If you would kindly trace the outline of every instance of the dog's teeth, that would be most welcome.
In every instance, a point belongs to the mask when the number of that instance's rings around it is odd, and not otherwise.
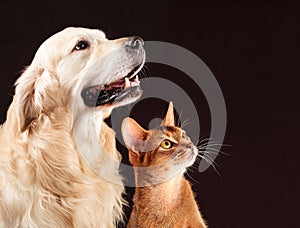
[[[137,74],[134,80],[134,82],[138,82],[139,80],[139,78]]]
[[[131,87],[130,86],[130,82],[128,78],[126,76],[125,79],[125,88]]]

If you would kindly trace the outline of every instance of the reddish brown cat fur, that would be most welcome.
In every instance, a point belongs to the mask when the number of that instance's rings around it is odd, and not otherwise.
[[[131,163],[134,167],[136,182],[136,191],[134,197],[134,205],[127,228],[133,228],[165,227],[180,228],[184,228],[188,227],[195,228],[206,228],[205,223],[200,213],[190,185],[183,175],[187,167],[193,164],[198,153],[197,149],[186,135],[182,129],[174,126],[174,115],[172,102],[170,102],[169,108],[160,128],[154,129],[149,131],[145,130],[131,118],[127,118],[123,121],[122,130],[124,141],[129,150],[129,158]]]

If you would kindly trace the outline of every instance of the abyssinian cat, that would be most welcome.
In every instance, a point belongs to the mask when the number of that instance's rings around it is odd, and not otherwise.
[[[171,101],[167,113],[160,127],[152,130],[145,130],[134,120],[130,118],[123,119],[122,128],[122,133],[124,141],[129,151],[129,159],[134,168],[136,186],[136,190],[134,196],[134,206],[127,227],[132,228],[166,227],[175,228],[184,228],[188,227],[195,228],[205,228],[206,225],[201,215],[193,194],[190,184],[184,177],[184,173],[187,167],[193,164],[198,153],[197,147],[191,141],[183,130],[175,125],[174,120],[173,105]]]

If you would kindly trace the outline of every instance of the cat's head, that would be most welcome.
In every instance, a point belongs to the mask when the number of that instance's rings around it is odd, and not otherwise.
[[[180,172],[183,173],[187,167],[193,164],[198,153],[197,147],[193,144],[183,129],[175,126],[173,107],[172,101],[170,102],[169,107],[160,127],[150,130],[143,129],[136,121],[131,118],[124,119],[122,126],[122,133],[124,141],[129,151],[129,157],[131,164],[135,167],[152,167],[151,172],[154,172],[158,175],[162,175],[166,177],[170,177]]]

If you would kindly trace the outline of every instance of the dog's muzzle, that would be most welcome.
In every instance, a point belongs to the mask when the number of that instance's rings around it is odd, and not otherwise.
[[[126,52],[132,56],[137,56],[136,63],[131,64],[131,69],[129,69],[130,72],[126,75],[121,77],[120,79],[109,84],[92,86],[84,89],[81,93],[81,96],[83,100],[85,105],[89,107],[96,107],[106,105],[113,105],[127,100],[129,101],[138,99],[142,94],[142,89],[140,86],[140,82],[137,74],[143,66],[145,61],[145,52],[143,47],[144,41],[139,37],[135,36],[127,39],[124,44],[125,46]]]
[[[96,86],[89,87],[83,91],[81,95],[83,99],[86,106],[91,107],[96,107],[107,104],[111,104],[115,102],[121,102],[125,100],[125,99],[129,99],[138,98],[142,93],[143,92],[140,86],[140,82],[139,81],[138,76],[137,76],[132,79],[130,79],[126,77],[118,81],[108,85],[100,86],[102,87]]]

